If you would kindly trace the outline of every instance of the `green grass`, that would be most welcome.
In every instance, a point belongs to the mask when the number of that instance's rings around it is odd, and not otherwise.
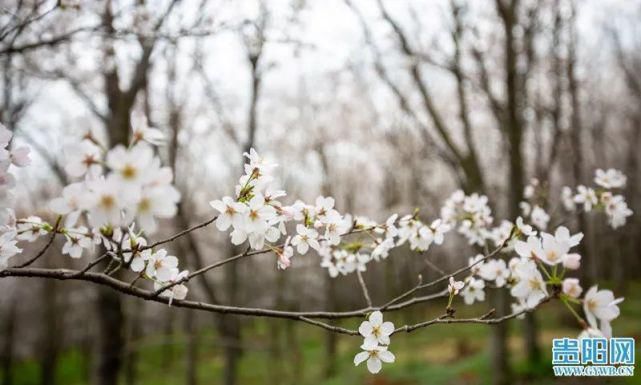
[[[384,366],[383,371],[377,376],[370,375],[364,366],[354,368],[352,361],[360,342],[356,337],[339,336],[336,375],[328,379],[323,376],[325,360],[323,331],[303,324],[286,321],[261,319],[253,321],[244,328],[244,343],[254,348],[245,350],[239,372],[241,384],[321,384],[326,385],[353,384],[428,384],[432,385],[487,384],[491,377],[487,344],[490,328],[484,325],[435,325],[413,333],[394,336],[391,349],[397,356],[396,364]],[[550,361],[551,339],[558,336],[576,336],[579,331],[566,309],[557,303],[549,303],[536,314],[541,325],[542,361],[536,368],[528,365],[523,354],[519,322],[511,322],[510,339],[511,361],[517,379],[514,383],[541,384],[557,383],[568,384],[577,383],[577,379],[562,381],[553,379]],[[184,337],[176,334],[171,345],[171,355],[168,359],[164,336],[151,336],[138,341],[138,385],[171,385],[184,383]],[[222,375],[222,350],[213,331],[202,331],[200,338],[198,376],[201,384],[218,384]],[[58,384],[71,385],[86,384],[86,357],[78,350],[72,349],[61,354],[57,372]],[[621,306],[622,316],[613,323],[615,335],[632,336],[641,341],[641,297],[628,296]],[[14,371],[15,385],[34,385],[39,383],[39,368],[36,360],[27,360],[16,364]],[[442,312],[443,303],[426,306],[418,313],[396,313],[390,316],[397,325],[414,322],[434,317]],[[641,384],[641,375],[629,378],[606,381],[602,379],[581,379],[583,385],[607,383]],[[482,306],[462,307],[457,316],[462,317],[481,314],[487,309]],[[355,328],[359,324],[357,320],[345,321],[343,326]],[[641,354],[641,346],[637,344],[637,363]],[[274,329],[279,333],[277,339],[272,336]]]

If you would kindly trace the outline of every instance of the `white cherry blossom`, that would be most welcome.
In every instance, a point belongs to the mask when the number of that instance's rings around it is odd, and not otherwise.
[[[146,268],[146,273],[148,277],[153,277],[162,282],[167,282],[178,272],[178,259],[174,256],[168,255],[166,249],[161,249],[150,255]]]
[[[481,302],[485,300],[485,292],[484,290],[485,286],[485,282],[482,280],[470,277],[466,280],[466,284],[460,294],[463,298],[465,304],[470,305],[477,301]]]
[[[520,269],[520,274],[518,277],[518,282],[511,288],[510,293],[521,301],[528,308],[533,308],[541,302],[548,294],[546,284],[539,270],[534,267],[530,269]]]
[[[278,269],[284,270],[288,268],[291,264],[291,259],[294,253],[292,246],[290,244],[291,237],[287,237],[287,238],[280,252],[276,253],[278,257],[277,264]]]
[[[87,140],[83,140],[82,142],[69,144],[65,147],[64,152],[66,161],[64,167],[66,172],[73,177],[80,177],[86,174],[91,176],[100,174],[102,167],[102,152],[100,148],[93,143]]]
[[[17,224],[17,234],[16,238],[19,240],[23,240],[29,242],[33,242],[41,236],[45,235],[49,232],[45,228],[46,223],[38,216],[30,216],[26,218],[19,220]]]
[[[625,201],[624,197],[620,195],[614,195],[605,205],[605,211],[608,218],[608,222],[613,229],[616,229],[626,224],[626,218],[633,214],[632,210],[630,209]]]
[[[140,143],[128,149],[121,145],[116,146],[107,153],[106,162],[112,171],[115,178],[128,188],[142,185],[149,178],[149,174],[145,171],[151,166],[154,156],[153,151],[151,147],[144,143]]]
[[[180,199],[180,194],[176,188],[171,185],[162,186],[147,188],[143,188],[139,199],[135,207],[135,217],[136,221],[147,234],[153,234],[157,229],[157,225],[156,218],[172,218],[177,213],[177,204]]]
[[[62,249],[62,254],[67,254],[72,258],[77,259],[81,257],[84,250],[87,249],[92,249],[94,245],[92,238],[89,236],[87,227],[81,226],[77,228],[72,228],[66,229],[65,236],[66,240],[67,240]]]
[[[318,237],[318,232],[312,228],[308,228],[301,224],[296,225],[297,234],[291,239],[291,244],[296,247],[298,253],[303,255],[307,253],[310,246],[317,251],[320,247],[317,239]]]
[[[627,182],[627,178],[621,171],[611,168],[605,171],[601,169],[597,169],[595,172],[594,182],[598,185],[607,189],[624,188]]]
[[[623,298],[615,299],[613,292],[609,290],[599,290],[596,285],[590,288],[585,295],[583,302],[583,308],[589,324],[596,329],[597,325],[597,318],[600,322],[600,329],[606,337],[610,337],[612,333],[611,329],[610,322],[619,316],[620,312],[618,304],[623,301]]]
[[[363,351],[357,354],[354,358],[355,367],[367,360],[367,367],[370,373],[375,374],[381,371],[383,361],[384,363],[393,363],[395,360],[395,356],[390,352],[386,346],[380,346],[363,344],[361,348]]]
[[[132,117],[132,142],[134,145],[140,142],[146,142],[153,145],[159,146],[164,144],[166,139],[164,134],[161,130],[154,128],[149,127],[147,119],[144,114],[137,114]]]
[[[219,212],[218,218],[216,220],[216,226],[221,231],[226,231],[231,226],[238,227],[242,226],[243,218],[243,214],[248,210],[247,206],[239,202],[237,202],[230,197],[223,197],[222,200],[215,200],[208,203]]]
[[[561,191],[561,200],[564,208],[568,211],[574,211],[576,208],[576,204],[574,200],[574,194],[571,188],[567,186],[564,186]]]
[[[163,297],[169,298],[169,306],[175,300],[181,300],[185,299],[188,293],[188,289],[187,286],[181,283],[182,284],[175,284],[170,288],[162,291],[159,295]],[[164,286],[180,281],[189,276],[189,271],[185,270],[178,272],[178,268],[170,272],[171,276],[167,280],[163,282],[154,281],[154,290],[161,290]]]
[[[3,269],[7,267],[9,259],[22,251],[22,249],[16,246],[17,242],[15,238],[16,234],[15,231],[8,231],[0,235],[0,269]]]
[[[506,283],[509,276],[509,271],[504,260],[500,259],[492,259],[485,262],[479,270],[479,276],[484,279],[488,281],[494,281],[497,287],[503,287]]]
[[[544,209],[538,206],[534,206],[531,212],[530,217],[531,223],[541,230],[546,230],[550,217]]]
[[[572,270],[576,270],[580,267],[580,263],[581,257],[579,254],[575,253],[568,253],[562,257],[562,265],[567,269]]]
[[[598,204],[598,197],[593,189],[582,185],[577,186],[577,193],[574,198],[575,203],[582,204],[585,212],[590,212],[594,206]]]
[[[360,334],[364,337],[364,344],[374,346],[379,345],[389,345],[390,341],[389,336],[394,332],[394,324],[388,321],[384,322],[383,319],[383,314],[379,311],[374,311],[369,315],[368,320],[362,322],[358,329]]]

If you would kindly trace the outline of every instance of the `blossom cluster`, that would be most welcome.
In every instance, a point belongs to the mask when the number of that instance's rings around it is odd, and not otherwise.
[[[248,160],[244,167],[245,173],[240,178],[235,190],[235,198],[227,196],[209,203],[218,213],[216,225],[222,232],[232,228],[230,235],[232,244],[238,245],[248,242],[252,249],[260,250],[267,246],[278,255],[278,268],[285,269],[290,266],[295,247],[299,254],[304,255],[311,249],[318,250],[340,244],[342,237],[351,229],[351,220],[349,216],[344,216],[334,209],[334,199],[330,197],[318,197],[313,205],[298,200],[290,206],[283,205],[278,199],[287,195],[285,191],[272,188],[274,181],[273,171],[277,165],[258,155],[252,148],[245,156]],[[287,223],[295,223],[295,234],[288,236],[283,244],[279,246],[272,245],[283,236],[288,235]]]
[[[517,301],[511,305],[514,313],[520,313],[534,308],[552,295],[560,295],[561,300],[568,306],[575,304],[583,304],[584,312],[590,326],[590,334],[611,337],[612,333],[610,322],[619,315],[618,303],[623,299],[615,299],[610,290],[598,290],[596,286],[592,287],[581,300],[583,290],[578,279],[565,276],[568,272],[579,269],[582,256],[570,250],[578,245],[583,237],[582,233],[573,234],[564,226],[558,227],[554,234],[544,232],[536,233],[528,225],[514,228],[512,240],[513,251],[517,254],[506,263],[503,258],[487,258],[480,254],[469,259],[470,274],[463,282],[455,281],[450,277],[449,289],[451,296],[460,293],[467,305],[479,301],[484,301],[485,297],[484,289],[490,285],[495,288],[509,288],[511,296]]]
[[[408,243],[411,250],[420,251],[427,251],[432,244],[441,245],[444,240],[444,236],[451,228],[441,220],[437,219],[428,224],[423,223],[418,217],[418,212],[412,215],[407,215],[399,219],[397,214],[392,215],[382,224],[378,224],[374,221],[365,217],[356,217],[354,221],[354,230],[368,232],[370,241],[351,242],[342,248],[322,248],[318,251],[322,258],[321,266],[326,267],[331,277],[335,277],[340,274],[346,275],[356,271],[365,271],[367,263],[386,259],[389,255],[391,249]]]
[[[390,342],[390,335],[394,332],[395,328],[393,322],[383,322],[383,314],[379,311],[374,311],[369,315],[368,320],[362,322],[358,329],[359,333],[364,339],[361,347],[362,351],[356,354],[354,358],[354,364],[357,366],[367,360],[367,367],[370,372],[374,374],[378,373],[382,367],[382,363],[393,363],[396,357],[388,349]]]
[[[578,279],[569,275],[581,266],[581,256],[571,250],[581,242],[583,234],[573,234],[562,225],[549,234],[550,216],[541,202],[543,186],[535,179],[526,187],[521,205],[523,216],[512,222],[505,219],[495,226],[487,196],[456,191],[446,201],[436,219],[425,222],[418,212],[400,217],[393,213],[383,224],[366,217],[339,213],[333,198],[320,196],[311,204],[298,200],[287,206],[281,200],[287,193],[276,186],[274,172],[277,166],[250,148],[244,170],[232,195],[209,203],[217,213],[215,224],[220,231],[230,231],[231,242],[236,245],[248,243],[250,250],[275,252],[277,269],[284,270],[291,266],[294,254],[305,255],[312,250],[320,257],[320,264],[331,277],[365,271],[369,262],[387,259],[392,249],[405,245],[414,251],[425,252],[433,245],[441,245],[449,231],[459,232],[472,246],[488,248],[491,243],[497,252],[469,258],[468,275],[461,281],[449,276],[448,315],[455,297],[460,296],[466,305],[485,300],[487,288],[506,289],[515,300],[512,306],[515,315],[531,310],[552,297],[558,297],[586,327],[582,335],[612,336],[611,323],[619,314],[618,300],[611,291],[592,287],[585,294]],[[151,281],[157,293],[171,301],[187,298],[189,271],[179,269],[179,260],[165,249],[155,247],[145,238],[158,229],[158,219],[174,217],[181,196],[172,183],[172,169],[162,166],[155,147],[162,144],[164,138],[161,132],[141,122],[134,129],[128,146],[118,145],[108,150],[90,131],[81,140],[65,146],[65,170],[73,180],[48,206],[56,216],[55,224],[36,216],[16,220],[9,206],[13,176],[8,172],[11,165],[21,167],[29,164],[28,149],[20,147],[8,151],[12,133],[0,126],[0,208],[2,212],[0,227],[0,269],[7,268],[9,259],[22,251],[17,245],[18,241],[33,242],[47,234],[65,236],[62,253],[77,259],[100,244],[112,265],[127,268],[141,278]],[[596,171],[595,188],[578,186],[575,192],[567,186],[562,191],[562,203],[567,210],[575,210],[580,204],[585,212],[602,208],[613,228],[621,227],[632,213],[622,196],[612,192],[625,186],[626,178],[620,171],[611,169]],[[354,358],[355,366],[366,361],[370,373],[379,373],[383,363],[394,363],[395,357],[388,349],[395,325],[384,321],[381,311],[373,311],[357,330],[363,338],[362,349]],[[587,323],[573,309],[572,305],[582,305]],[[355,233],[366,236],[351,238]]]
[[[31,160],[29,155],[30,151],[28,147],[22,146],[9,149],[13,134],[4,125],[0,124],[0,269],[7,268],[9,259],[21,252],[21,248],[17,247],[17,233],[15,213],[11,207],[14,200],[12,190],[15,185],[15,178],[10,171],[11,166],[20,167],[24,167],[30,164]]]
[[[579,206],[586,212],[590,212],[593,210],[603,211],[606,215],[610,226],[614,229],[625,225],[627,217],[631,216],[633,212],[628,206],[623,195],[614,193],[615,191],[624,188],[627,182],[627,178],[621,171],[611,168],[607,170],[597,169],[595,173],[594,182],[597,186],[595,187],[589,187],[582,185],[577,186],[576,192],[567,186],[563,188],[561,197],[564,206],[567,211],[574,211]]]
[[[488,204],[488,198],[484,195],[480,195],[476,193],[466,196],[462,190],[458,190],[451,195],[445,202],[441,210],[441,217],[444,223],[453,226],[458,226],[458,232],[465,236],[471,245],[476,245],[483,246],[487,238],[491,236],[488,229],[492,225],[493,219],[491,210]]]
[[[75,259],[81,258],[85,251],[92,252],[97,245],[102,245],[113,262],[130,269],[141,277],[152,281],[157,290],[172,284],[171,288],[161,292],[161,296],[181,299],[186,297],[187,289],[183,284],[174,284],[187,276],[189,272],[178,270],[178,258],[169,255],[165,249],[152,250],[143,235],[153,234],[158,228],[157,219],[175,217],[180,194],[172,184],[173,174],[170,168],[162,166],[154,147],[163,143],[164,135],[158,130],[147,126],[144,120],[133,129],[129,146],[120,144],[108,150],[92,131],[88,131],[80,140],[65,144],[64,152],[64,170],[73,181],[63,188],[61,196],[52,199],[48,206],[58,219],[56,224],[48,223],[36,215],[17,220],[16,234],[18,240],[33,242],[42,236],[51,233],[63,235],[66,241],[61,252]]]

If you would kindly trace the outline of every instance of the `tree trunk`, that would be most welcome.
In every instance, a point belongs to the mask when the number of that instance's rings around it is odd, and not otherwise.
[[[64,312],[59,312],[56,306],[56,302],[58,283],[54,280],[44,280],[42,285],[43,295],[43,321],[42,349],[40,352],[41,385],[54,385],[56,382],[56,371],[57,361],[60,349],[60,329],[59,325],[58,314],[64,314]]]
[[[118,292],[109,288],[101,287],[98,290],[97,301],[96,301],[98,317],[98,334],[96,342],[97,357],[94,373],[94,383],[97,385],[117,385],[122,363],[122,349],[124,341],[122,330],[122,326],[124,322],[124,318],[120,296]]]
[[[13,348],[15,340],[18,296],[16,294],[11,301],[8,310],[5,314],[3,333],[4,334],[2,350],[2,385],[9,385],[13,384]]]
[[[198,334],[195,321],[196,313],[192,310],[186,310],[184,313],[184,331],[187,341],[185,360],[185,385],[197,385],[198,349]]]
[[[131,312],[128,314],[131,314],[127,336],[127,342],[126,340],[127,350],[125,368],[125,383],[128,385],[135,385],[138,380],[138,364],[139,354],[137,345],[142,334],[141,327],[141,318],[144,313],[144,302],[133,300],[137,302],[130,304]]]

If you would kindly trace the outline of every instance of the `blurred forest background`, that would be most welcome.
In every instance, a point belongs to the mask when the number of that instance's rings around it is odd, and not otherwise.
[[[635,213],[641,212],[641,2],[618,0],[415,0],[275,0],[89,1],[1,0],[0,5],[0,121],[16,133],[16,141],[31,145],[35,164],[19,173],[17,215],[50,215],[43,209],[68,181],[61,164],[62,145],[90,128],[111,144],[127,142],[132,118],[144,117],[169,138],[161,156],[173,167],[183,198],[176,220],[163,223],[165,236],[213,215],[206,202],[231,193],[242,163],[241,153],[253,146],[280,164],[280,178],[291,199],[313,200],[319,194],[335,196],[338,209],[381,220],[393,212],[408,213],[419,207],[428,217],[435,217],[445,198],[457,188],[489,195],[496,222],[517,217],[525,184],[537,177],[550,193],[540,198],[554,219],[586,234],[583,248],[583,287],[597,280],[626,298],[614,334],[641,338],[641,257],[641,221],[637,214],[616,233],[602,219],[580,214],[567,219],[554,212],[562,185],[591,184],[594,168],[618,167],[629,176],[625,196]],[[531,317],[499,326],[440,325],[394,340],[398,362],[374,377],[353,366],[353,339],[330,334],[290,321],[221,316],[143,302],[83,283],[4,279],[0,283],[0,383],[5,385],[144,384],[476,384],[551,383],[550,344],[554,336],[575,336],[579,331],[569,313],[548,305]],[[277,274],[272,257],[258,256],[192,282],[189,296],[213,302],[287,309],[344,309],[363,306],[355,275],[330,279],[314,254],[294,260],[292,269]],[[428,259],[400,252],[365,273],[374,299],[383,300],[410,287],[420,272],[428,279],[465,264],[477,252],[460,239],[451,239],[442,247],[430,249]],[[233,253],[228,238],[211,227],[174,242],[173,251],[191,271]],[[430,304],[391,315],[400,322],[438,314],[445,304]],[[37,263],[71,267],[78,262],[52,252]],[[500,300],[460,310],[472,314],[502,305]]]

